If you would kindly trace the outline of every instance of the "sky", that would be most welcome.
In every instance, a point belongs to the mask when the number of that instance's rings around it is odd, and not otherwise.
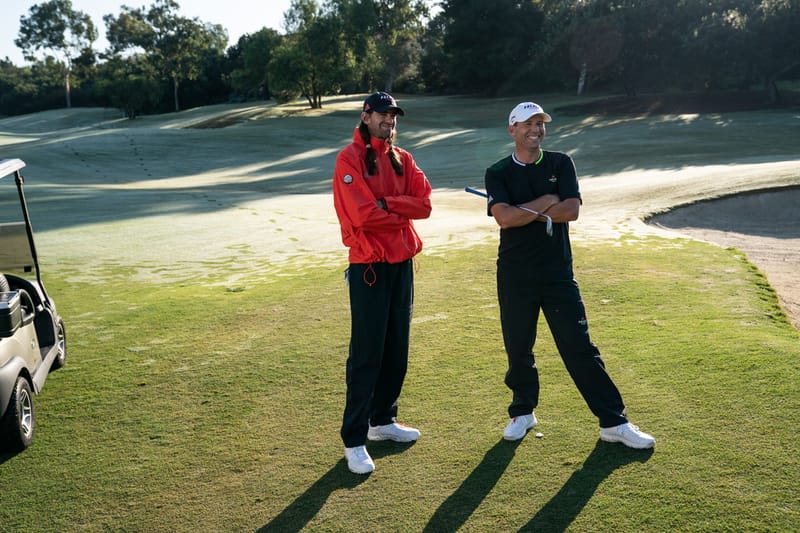
[[[205,23],[220,24],[227,30],[229,37],[229,45],[235,44],[241,35],[255,32],[265,27],[271,28],[283,33],[283,15],[289,8],[292,0],[177,0],[180,15],[189,18],[198,18]],[[20,50],[14,43],[19,31],[20,16],[28,16],[31,7],[45,0],[0,0],[0,59],[8,58],[15,64],[20,66],[26,63]],[[84,12],[91,17],[100,37],[94,44],[94,48],[99,51],[106,48],[105,27],[102,17],[106,14],[119,15],[121,4],[134,8],[148,8],[153,4],[153,0],[72,0],[73,10]]]

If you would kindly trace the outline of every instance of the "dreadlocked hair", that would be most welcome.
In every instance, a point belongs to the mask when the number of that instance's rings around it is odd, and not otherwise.
[[[366,153],[365,160],[368,174],[373,175],[377,173],[377,156],[370,143],[371,136],[367,125],[362,122],[359,126],[359,133],[366,147]],[[388,140],[389,146],[389,155],[390,161],[394,170],[398,176],[403,176],[403,166],[398,154],[393,146],[393,142],[395,138],[394,130]]]

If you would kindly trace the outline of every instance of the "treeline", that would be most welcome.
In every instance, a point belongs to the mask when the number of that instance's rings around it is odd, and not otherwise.
[[[225,49],[228,37],[222,26],[178,15],[179,4],[173,0],[156,0],[149,7],[131,8],[123,5],[118,16],[103,16],[109,48],[96,51],[97,30],[92,20],[66,0],[51,0],[34,5],[21,19],[16,43],[31,64],[24,67],[0,60],[0,114],[10,115],[72,105],[114,107],[123,110],[129,117],[229,101],[273,98],[282,101],[303,97],[311,107],[322,107],[324,95],[382,90],[410,93],[501,95],[550,91],[589,92],[596,89],[634,96],[639,92],[714,91],[762,88],[774,103],[780,100],[778,81],[800,78],[800,0],[441,0],[437,3],[414,0],[294,0],[285,15],[284,34],[268,28],[241,37],[236,44]]]

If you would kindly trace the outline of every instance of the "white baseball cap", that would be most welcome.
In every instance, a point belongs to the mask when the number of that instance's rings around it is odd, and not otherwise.
[[[540,105],[532,102],[523,102],[514,107],[514,108],[509,115],[509,125],[512,125],[518,122],[523,122],[535,115],[542,115],[545,122],[553,121],[550,115],[544,111]]]

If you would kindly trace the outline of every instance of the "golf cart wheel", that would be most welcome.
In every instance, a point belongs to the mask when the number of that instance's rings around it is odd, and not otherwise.
[[[56,332],[56,344],[57,354],[51,365],[50,371],[56,370],[64,366],[66,359],[67,349],[65,328],[63,320],[59,319]]]
[[[16,381],[14,389],[7,409],[0,423],[0,435],[2,448],[7,451],[14,452],[21,452],[32,443],[35,429],[35,422],[32,390],[28,381],[20,375]]]

